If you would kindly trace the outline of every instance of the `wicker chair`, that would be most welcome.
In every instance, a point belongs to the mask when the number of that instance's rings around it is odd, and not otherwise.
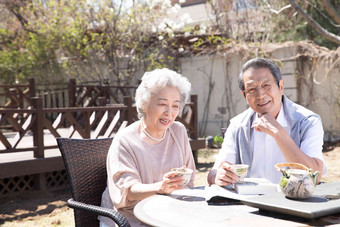
[[[100,207],[101,201],[101,196],[106,187],[107,176],[106,169],[106,159],[108,151],[112,141],[112,138],[97,139],[81,139],[57,138],[57,142],[63,158],[70,183],[72,196],[67,202],[68,206],[74,209],[75,221],[76,226],[99,226],[98,215],[109,217],[119,225],[117,226],[130,226],[126,218],[116,211],[111,209]]]

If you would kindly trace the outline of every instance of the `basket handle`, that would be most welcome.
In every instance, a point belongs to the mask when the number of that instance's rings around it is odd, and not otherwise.
[[[281,171],[281,168],[284,167],[296,168],[303,169],[308,171],[309,169],[309,168],[302,164],[293,162],[287,162],[283,163],[279,163],[275,165],[276,170]]]

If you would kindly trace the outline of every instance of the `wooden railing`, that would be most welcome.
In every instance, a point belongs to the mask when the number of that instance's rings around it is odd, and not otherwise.
[[[132,86],[96,82],[80,84],[77,84],[75,79],[70,79],[68,83],[48,85],[37,85],[34,78],[28,79],[28,84],[0,85],[0,108],[25,108],[32,105],[31,99],[37,96],[43,98],[43,106],[47,108],[68,107],[102,106],[109,103],[123,103],[123,97],[128,96],[133,97],[138,85]]]
[[[8,85],[0,84],[0,91],[1,89],[0,95],[4,100],[5,101],[4,105],[0,105],[0,109],[3,108],[24,108],[27,106],[32,105],[32,103],[31,98],[36,96],[36,90],[35,81],[33,78],[28,80],[28,84],[20,84]]]
[[[30,176],[33,180],[33,187],[37,189],[43,189],[47,186],[45,174],[57,172],[61,174],[65,168],[56,143],[55,137],[82,138],[89,138],[110,137],[127,125],[137,120],[137,112],[132,99],[135,92],[136,86],[119,86],[107,84],[99,84],[95,85],[87,84],[76,84],[74,80],[70,80],[67,86],[59,84],[57,89],[53,87],[42,88],[36,85],[34,79],[30,79],[27,85],[0,85],[0,187],[8,191],[15,190],[10,184],[28,183],[23,176]],[[192,95],[190,102],[186,103],[182,115],[176,119],[184,124],[187,130],[194,157],[197,163],[197,150],[205,147],[205,141],[198,138],[198,126],[197,95]],[[22,181],[15,179],[18,175]]]
[[[32,107],[29,108],[17,109],[12,108],[0,109],[0,129],[3,124],[11,124],[11,130],[0,130],[0,186],[9,188],[4,179],[11,179],[11,182],[17,182],[14,177],[19,176],[28,175],[33,176],[33,187],[36,189],[45,189],[46,185],[46,180],[45,173],[56,171],[61,171],[65,168],[61,156],[57,154],[58,150],[55,138],[59,137],[78,138],[88,138],[111,137],[122,128],[138,119],[135,106],[132,106],[132,97],[124,97],[124,102],[121,104],[111,104],[104,106],[49,108],[44,108],[42,102],[42,97],[32,98]],[[182,116],[176,119],[184,124],[187,129],[193,154],[197,163],[197,150],[205,147],[205,140],[197,138],[198,134],[197,123],[197,95],[191,95],[191,102],[186,103]],[[28,154],[33,151],[33,158],[26,158],[22,153]],[[47,116],[52,113],[58,116],[53,121]],[[19,159],[13,158],[15,154],[20,154]],[[22,116],[22,119],[17,118],[18,114]]]
[[[78,107],[79,106],[100,106],[105,105],[109,103],[123,103],[123,97],[129,96],[133,97],[138,86],[126,86],[106,84],[98,84],[94,85],[88,84],[76,84],[76,81],[74,79],[70,79],[68,87],[69,90],[70,106]]]
[[[34,157],[40,158],[44,158],[44,151],[53,148],[57,148],[57,145],[52,146],[44,145],[46,142],[43,134],[48,134],[54,137],[75,137],[75,133],[79,138],[97,138],[101,136],[111,137],[114,132],[114,127],[132,123],[135,119],[135,108],[132,106],[131,97],[126,97],[123,104],[118,104],[99,107],[80,107],[58,108],[42,108],[42,98],[32,98],[32,108],[26,109],[0,109],[0,125],[7,121],[10,123],[15,131],[7,133],[0,131],[0,139],[2,147],[0,153],[8,153],[26,151],[34,151]],[[28,134],[32,134],[33,143],[29,146],[19,144]],[[54,113],[59,116],[52,122],[46,116],[50,113]],[[19,114],[23,115],[24,119],[20,121],[15,117]]]
[[[43,135],[52,135],[54,138],[59,137],[64,137],[97,138],[101,136],[110,137],[118,130],[118,127],[130,124],[138,119],[136,109],[132,104],[132,97],[124,97],[124,104],[113,104],[104,106],[90,107],[47,108],[42,108],[42,98],[32,98],[32,108],[22,109],[0,109],[0,126],[6,122],[9,122],[14,130],[9,132],[0,131],[0,153],[8,153],[26,151],[34,151],[34,157],[39,158],[43,158],[45,149],[46,150],[58,147],[56,145],[48,146]],[[186,103],[182,116],[176,119],[183,123],[187,129],[189,137],[193,141],[197,139],[198,135],[197,122],[198,118],[197,113],[197,95],[191,95],[191,102]],[[21,141],[29,134],[32,134],[33,143],[29,143],[30,145],[21,145]],[[59,117],[52,121],[46,115],[53,113]],[[193,150],[200,148],[192,142]],[[22,119],[18,120],[17,115],[23,115]]]
[[[123,97],[128,96],[133,97],[137,86],[121,86],[108,84],[107,82],[97,81],[85,82],[82,84],[76,84],[76,80],[72,79],[67,83],[48,85],[36,85],[34,78],[28,79],[28,84],[0,85],[0,109],[21,109],[32,108],[33,104],[32,99],[36,97],[42,97],[42,104],[43,108],[81,107],[98,106],[104,106],[107,104],[112,104],[123,103]],[[16,131],[16,129],[12,128],[12,124],[7,122],[7,124],[0,124],[0,129],[11,130]],[[57,112],[50,112],[45,116],[50,120],[55,120],[58,116]],[[14,118],[18,121],[24,118],[22,114],[16,114]]]

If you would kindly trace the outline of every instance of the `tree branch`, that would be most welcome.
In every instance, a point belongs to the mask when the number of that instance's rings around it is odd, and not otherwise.
[[[31,32],[37,34],[37,32],[27,28],[28,21],[24,18],[22,14],[19,13],[19,9],[24,6],[26,5],[25,1],[1,1],[1,2],[7,9],[10,12],[15,16],[21,25],[23,29],[29,32]]]
[[[273,9],[269,3],[265,0],[263,0],[263,1],[269,9],[270,11],[276,14],[279,14],[284,10],[291,7],[291,6],[290,4],[285,6],[278,10]]]
[[[328,31],[322,27],[312,18],[308,15],[298,6],[294,0],[288,0],[298,13],[300,15],[305,18],[305,19],[308,23],[311,26],[322,36],[327,39],[335,43],[340,45],[340,36],[338,36]]]
[[[328,0],[321,0],[321,3],[325,9],[334,20],[336,23],[340,25],[340,16],[334,8],[329,2]]]

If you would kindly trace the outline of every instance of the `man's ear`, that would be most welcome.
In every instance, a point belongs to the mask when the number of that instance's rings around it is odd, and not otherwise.
[[[282,78],[279,82],[279,88],[281,93],[283,94],[284,88],[284,81]]]
[[[245,93],[246,92],[242,91],[241,92],[244,98],[246,98]]]

